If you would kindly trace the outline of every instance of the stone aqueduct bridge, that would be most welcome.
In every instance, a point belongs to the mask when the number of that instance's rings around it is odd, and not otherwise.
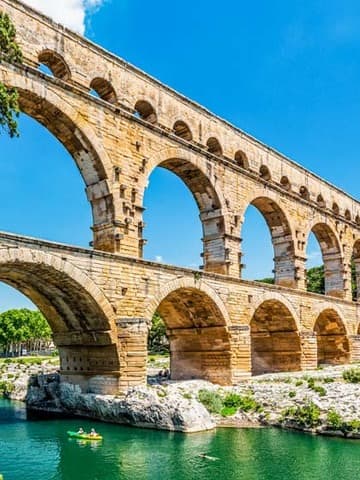
[[[8,12],[17,28],[19,42],[24,52],[24,66],[0,65],[0,81],[18,89],[22,111],[37,120],[58,138],[73,157],[82,175],[93,214],[93,249],[81,249],[0,233],[0,279],[24,293],[39,307],[48,319],[60,351],[62,376],[92,391],[111,392],[146,381],[146,347],[149,324],[154,311],[159,311],[166,323],[171,345],[172,378],[206,378],[221,384],[232,384],[253,373],[314,368],[320,363],[342,363],[360,360],[359,304],[351,299],[351,261],[355,262],[360,293],[360,204],[340,190],[132,66],[15,0],[0,0],[0,10]],[[167,168],[183,180],[196,199],[203,228],[203,271],[194,271],[142,260],[143,239],[143,198],[150,174],[156,166]],[[241,280],[241,230],[245,211],[252,203],[266,218],[273,241],[276,287]],[[326,294],[322,296],[306,293],[305,251],[310,231],[315,234],[321,247],[325,269]],[[52,71],[53,77],[39,72],[39,64],[44,64]]]

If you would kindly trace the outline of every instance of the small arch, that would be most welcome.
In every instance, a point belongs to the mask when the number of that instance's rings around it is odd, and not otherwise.
[[[350,359],[350,351],[349,342],[344,323],[339,314],[336,310],[329,308],[320,313],[315,323],[314,329],[317,339],[317,351],[318,365],[338,365],[348,363]]]
[[[335,201],[332,206],[332,210],[335,215],[339,215],[340,213],[340,209],[337,203]]]
[[[192,133],[188,125],[184,122],[180,120],[179,120],[175,122],[173,129],[175,135],[188,141],[192,141],[193,139]]]
[[[291,189],[291,185],[289,180],[287,176],[283,176],[280,181],[280,183],[283,189],[287,191],[290,191]]]
[[[135,115],[144,120],[152,124],[158,123],[157,122],[157,116],[155,110],[151,104],[148,101],[144,100],[139,100],[135,105]]]
[[[256,310],[250,322],[252,374],[257,375],[268,373],[286,371],[297,371],[301,370],[301,344],[296,321],[289,309],[282,303],[276,299],[265,300]]]
[[[300,197],[308,201],[310,200],[310,194],[308,188],[305,186],[301,186],[299,190]]]
[[[223,152],[222,148],[218,140],[214,137],[210,137],[207,142],[207,149],[209,153],[219,156],[222,156]]]
[[[249,169],[249,163],[246,155],[243,151],[239,150],[235,153],[235,154],[234,158],[238,166],[245,169]]]
[[[108,102],[113,104],[117,103],[117,96],[113,87],[111,83],[103,78],[97,77],[91,81],[90,88],[95,91],[98,96],[102,99]]]
[[[358,225],[360,225],[360,216],[358,213],[355,218],[355,223]]]
[[[326,204],[322,195],[320,193],[317,197],[317,202],[318,206],[322,208],[326,208]]]
[[[345,219],[349,221],[353,220],[352,219],[351,214],[349,209],[346,209],[344,213]]]
[[[48,49],[41,52],[38,56],[38,62],[46,66],[52,73],[55,77],[66,81],[70,80],[71,76],[70,70],[67,64],[62,56],[56,52]]]
[[[261,165],[259,172],[261,178],[267,181],[269,181],[271,180],[271,176],[270,171],[268,167],[264,165]]]

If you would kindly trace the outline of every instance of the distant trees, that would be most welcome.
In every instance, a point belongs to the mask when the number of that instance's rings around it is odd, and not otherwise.
[[[18,131],[17,118],[19,114],[18,93],[15,88],[9,88],[0,82],[0,134],[2,130],[11,137],[14,137],[19,135]],[[21,50],[15,39],[16,35],[16,30],[8,15],[4,13],[0,12],[0,59],[10,63],[21,64],[23,59]]]
[[[307,290],[312,293],[323,294],[325,293],[325,280],[324,265],[318,267],[314,267],[307,270]],[[351,271],[352,283],[352,293],[353,301],[357,299],[356,273],[355,269],[355,265],[356,264],[352,263]],[[274,284],[274,278],[265,278],[257,281],[263,283]]]
[[[28,353],[37,352],[49,347],[51,343],[51,330],[44,316],[38,311],[34,311],[27,309],[13,309],[0,314],[0,348],[6,356],[21,356],[25,348]]]

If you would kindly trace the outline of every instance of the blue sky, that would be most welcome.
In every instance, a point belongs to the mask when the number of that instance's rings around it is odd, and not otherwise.
[[[360,109],[360,3],[353,1],[306,1],[260,0],[252,2],[225,0],[221,4],[202,0],[176,2],[132,0],[88,0],[87,5],[81,4],[82,0],[63,1],[62,21],[79,18],[79,32],[86,26],[86,36],[173,87],[268,144],[357,197],[360,193],[358,149]],[[20,120],[21,139],[10,140],[1,135],[0,216],[0,229],[86,246],[91,239],[91,214],[85,196],[83,183],[70,156],[54,138],[34,121],[25,117]],[[152,175],[146,197],[146,257],[170,263],[194,267],[200,265],[201,228],[195,203],[184,185],[173,175],[160,169]],[[271,275],[273,255],[268,232],[263,220],[255,210],[249,210],[244,230],[245,278],[260,278]],[[0,287],[0,310],[28,305],[27,300],[7,287]],[[321,263],[317,243],[312,240],[308,251],[312,265]],[[64,6],[77,3],[78,18]],[[56,5],[43,0],[27,0],[34,5]]]

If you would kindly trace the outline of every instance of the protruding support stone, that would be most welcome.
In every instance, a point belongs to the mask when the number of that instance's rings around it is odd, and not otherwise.
[[[238,384],[243,380],[251,376],[251,348],[250,327],[247,325],[238,325],[234,326],[230,326],[229,328],[231,351],[232,351],[231,362],[231,366],[232,384]]]
[[[129,318],[121,318],[116,321],[118,332],[120,364],[120,390],[127,390],[130,386],[142,385],[146,384],[147,376],[147,343],[149,328],[149,321],[144,318]]]
[[[312,370],[316,369],[318,365],[317,348],[317,338],[316,333],[309,331],[304,331],[300,333],[301,349],[302,354],[301,355],[301,364],[302,370]]]
[[[356,363],[360,362],[360,335],[351,335],[349,336],[350,350],[350,359],[351,363]]]

